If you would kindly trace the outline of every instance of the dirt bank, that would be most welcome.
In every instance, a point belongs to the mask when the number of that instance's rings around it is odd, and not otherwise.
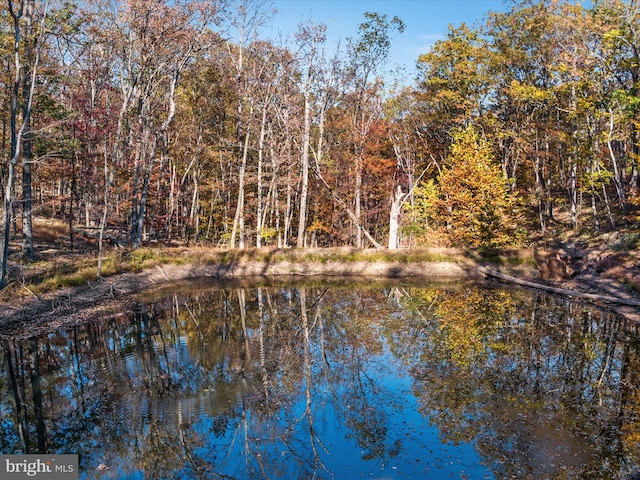
[[[422,279],[426,281],[443,280],[457,281],[466,279],[479,280],[486,278],[483,268],[542,284],[579,292],[640,301],[640,295],[626,283],[606,276],[604,269],[598,272],[586,255],[579,258],[564,255],[562,260],[571,263],[570,274],[565,278],[554,280],[540,278],[540,267],[534,263],[532,250],[508,253],[490,262],[458,250],[440,249],[402,255],[390,254],[386,257],[376,252],[359,252],[355,258],[353,252],[342,249],[330,251],[308,251],[270,252],[266,255],[259,252],[250,252],[224,257],[205,257],[200,253],[197,261],[158,264],[139,273],[124,273],[78,287],[60,289],[49,293],[25,297],[0,305],[0,336],[32,335],[37,332],[75,323],[89,321],[102,315],[120,313],[134,309],[138,301],[137,294],[150,288],[178,281],[200,278],[220,279],[233,278],[253,279],[291,277],[315,277],[387,279]],[[640,311],[639,307],[602,303],[631,319],[640,322]],[[181,249],[170,253],[174,256],[193,255],[193,250]],[[490,281],[509,281],[502,279]]]
[[[303,277],[364,278],[423,278],[430,280],[441,280],[478,279],[482,277],[473,261],[461,259],[457,262],[450,261],[404,263],[398,262],[375,262],[357,261],[348,263],[335,261],[244,261],[233,263],[162,264],[138,273],[126,273],[117,275],[79,287],[71,287],[5,304],[0,307],[0,336],[10,335],[57,327],[75,322],[83,322],[111,312],[120,312],[134,308],[137,301],[136,294],[153,287],[184,280],[208,278],[215,279],[254,279],[280,277],[299,278]]]

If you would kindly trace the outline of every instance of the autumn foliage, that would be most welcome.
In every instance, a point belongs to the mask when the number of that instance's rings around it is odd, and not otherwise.
[[[452,245],[479,248],[489,250],[516,244],[516,240],[512,226],[516,219],[513,214],[514,198],[509,192],[507,182],[488,145],[472,127],[455,134],[448,163],[438,177],[438,186],[433,211],[435,227],[445,231]]]

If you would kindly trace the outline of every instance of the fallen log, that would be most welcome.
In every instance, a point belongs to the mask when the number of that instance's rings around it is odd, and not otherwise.
[[[479,267],[480,271],[487,276],[507,281],[519,285],[551,292],[564,295],[581,298],[608,303],[620,304],[629,306],[640,307],[640,301],[626,299],[622,298],[603,295],[580,292],[551,286],[520,279],[485,267]]]

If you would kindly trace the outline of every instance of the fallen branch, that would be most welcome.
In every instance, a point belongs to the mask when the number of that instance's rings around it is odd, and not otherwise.
[[[640,301],[638,301],[602,295],[585,293],[561,288],[554,287],[524,280],[484,267],[479,267],[479,270],[485,275],[514,283],[518,285],[544,290],[559,294],[608,303],[612,303],[638,307],[640,307]]]
[[[342,199],[326,181],[319,171],[318,171],[312,166],[310,166],[311,169],[316,176],[322,183],[326,189],[330,192],[334,199],[345,211],[349,217],[354,223],[357,226],[362,229],[362,231],[365,236],[372,244],[376,249],[383,249],[382,245],[377,242],[363,225],[355,214],[348,206],[346,202]]]
[[[30,294],[37,300],[39,300],[38,296],[31,290],[27,287],[24,281],[20,281],[19,283],[21,287],[27,291]]]

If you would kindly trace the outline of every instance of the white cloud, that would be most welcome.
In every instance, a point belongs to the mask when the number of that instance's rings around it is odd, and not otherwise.
[[[417,40],[420,42],[419,45],[412,47],[412,52],[417,55],[427,53],[436,42],[437,41],[446,39],[446,34],[436,33],[430,34],[422,34],[417,37]]]

